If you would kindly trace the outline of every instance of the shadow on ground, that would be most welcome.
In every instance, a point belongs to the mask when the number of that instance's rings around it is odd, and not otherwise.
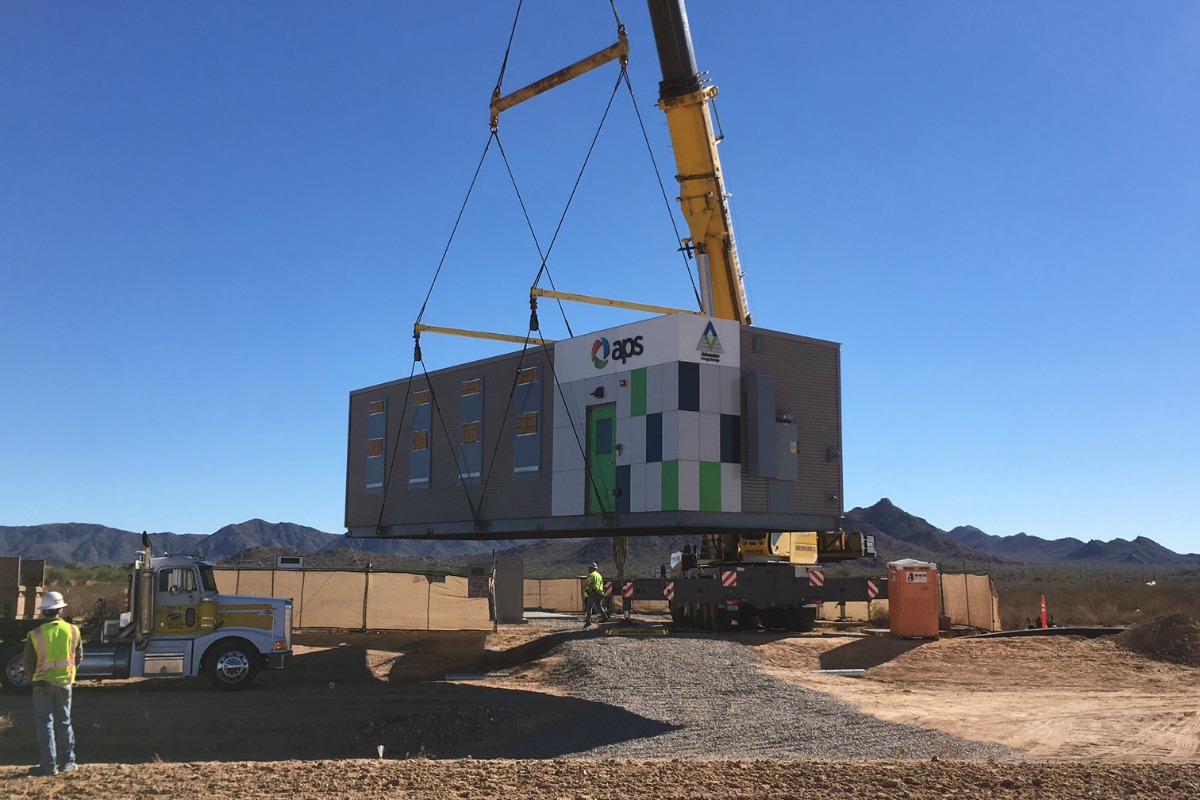
[[[858,639],[822,653],[819,658],[821,669],[869,669],[888,662],[924,644],[930,640],[910,640],[876,637],[872,636]]]
[[[375,758],[381,745],[389,758],[424,755],[439,758],[552,758],[667,732],[675,728],[616,707],[523,689],[441,682],[446,672],[501,668],[529,662],[576,632],[564,632],[498,654],[485,651],[483,633],[373,637],[366,633],[330,634],[326,639],[305,637],[307,651],[296,656],[287,671],[263,673],[249,690],[225,693],[211,688],[206,679],[169,679],[81,684],[76,690],[73,713],[79,759],[84,762],[139,763],[158,761],[267,761],[297,759]],[[29,696],[0,694],[0,764],[34,764],[38,758]]]

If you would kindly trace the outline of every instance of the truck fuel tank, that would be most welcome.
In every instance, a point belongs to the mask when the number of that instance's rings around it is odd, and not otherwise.
[[[77,670],[77,679],[96,678],[129,678],[132,642],[123,642],[114,644],[96,645],[84,645],[83,659]]]

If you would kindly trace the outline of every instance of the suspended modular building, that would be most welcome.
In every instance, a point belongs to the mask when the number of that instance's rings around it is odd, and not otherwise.
[[[695,314],[672,314],[351,392],[350,399],[345,523],[349,536],[395,538],[504,538],[839,530],[842,516],[840,345]]]

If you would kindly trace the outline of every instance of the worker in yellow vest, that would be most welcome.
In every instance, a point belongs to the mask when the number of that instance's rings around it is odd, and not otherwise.
[[[585,619],[584,627],[590,627],[593,613],[597,614],[603,622],[607,622],[609,615],[603,606],[604,592],[604,584],[603,579],[598,569],[598,563],[590,563],[589,572],[585,580],[584,589]]]
[[[60,592],[51,591],[45,594],[40,607],[46,622],[29,633],[24,652],[23,664],[26,675],[32,676],[34,714],[40,753],[40,767],[34,773],[48,776],[76,770],[73,729],[71,722],[72,693],[78,666],[83,658],[80,629],[61,617],[66,604]]]

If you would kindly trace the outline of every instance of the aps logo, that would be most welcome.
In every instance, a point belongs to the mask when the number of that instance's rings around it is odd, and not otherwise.
[[[595,340],[592,346],[591,353],[593,364],[596,369],[603,369],[610,360],[619,362],[623,365],[629,358],[642,355],[644,351],[642,334],[635,337],[615,340],[610,344],[608,338],[602,337]]]

